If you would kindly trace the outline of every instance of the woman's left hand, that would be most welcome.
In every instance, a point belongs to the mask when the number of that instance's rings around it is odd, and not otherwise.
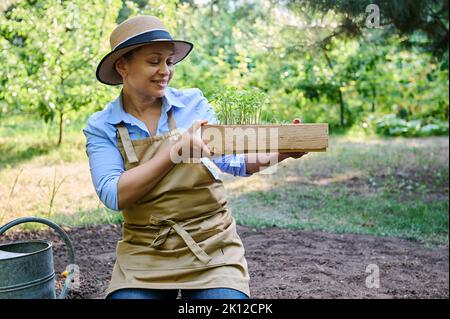
[[[279,161],[280,162],[288,158],[293,158],[297,159],[300,158],[305,155],[309,153],[306,152],[281,152],[283,153],[278,153],[278,157]],[[299,124],[301,123],[300,119],[294,119],[293,122],[295,124]]]

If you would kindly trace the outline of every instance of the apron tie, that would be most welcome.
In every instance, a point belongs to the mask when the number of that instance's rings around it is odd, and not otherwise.
[[[163,244],[166,240],[171,230],[174,229],[177,234],[183,239],[187,246],[198,259],[207,265],[213,258],[210,256],[200,247],[186,230],[178,224],[172,220],[162,220],[155,217],[151,216],[149,220],[151,224],[158,225],[162,225],[166,224],[166,227],[162,228],[160,232],[153,242],[150,247],[156,248]]]

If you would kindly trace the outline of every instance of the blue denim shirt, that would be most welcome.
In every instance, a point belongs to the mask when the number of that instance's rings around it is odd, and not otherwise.
[[[115,125],[123,121],[129,132],[132,140],[150,137],[150,133],[144,123],[124,110],[119,96],[114,101],[110,102],[104,110],[97,112],[90,116],[83,131],[86,137],[86,152],[88,156],[92,180],[97,194],[102,202],[110,209],[118,210],[118,201],[117,186],[120,175],[125,171],[124,162],[118,149]],[[217,123],[216,114],[199,88],[179,90],[167,87],[163,100],[160,118],[158,122],[156,135],[162,134],[169,131],[167,112],[171,109],[177,125],[181,132],[185,131],[192,125],[195,120],[206,119],[211,124]],[[237,176],[249,176],[253,174],[246,174],[246,164],[244,160],[244,155],[226,155],[212,159],[204,158],[200,159],[215,177],[219,178],[218,173],[212,162],[222,171]]]

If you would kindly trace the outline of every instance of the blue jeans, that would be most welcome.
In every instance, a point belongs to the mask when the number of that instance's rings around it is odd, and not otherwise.
[[[106,298],[109,299],[176,299],[178,295],[178,289],[152,289],[130,288],[123,289],[117,290],[109,294]],[[181,290],[181,295],[183,299],[250,299],[244,292],[229,288],[211,288],[209,289],[185,289]]]

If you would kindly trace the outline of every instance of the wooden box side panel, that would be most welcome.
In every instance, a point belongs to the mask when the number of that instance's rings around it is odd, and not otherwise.
[[[296,124],[274,125],[208,125],[202,126],[202,137],[210,142],[208,144],[216,154],[225,154],[255,152],[275,152],[279,151],[290,152],[306,152],[325,151],[328,146],[328,124]]]

